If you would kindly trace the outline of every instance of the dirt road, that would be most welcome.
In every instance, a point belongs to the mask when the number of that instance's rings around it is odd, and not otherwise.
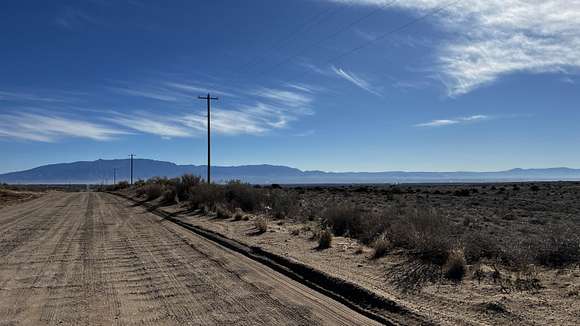
[[[110,325],[117,324],[242,325],[372,325],[376,323],[338,303],[251,260],[208,241],[116,196],[100,193],[54,193],[20,205],[0,209],[0,324],[93,324]]]

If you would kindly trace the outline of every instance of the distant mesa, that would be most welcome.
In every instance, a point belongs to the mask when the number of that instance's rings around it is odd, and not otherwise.
[[[339,172],[305,171],[285,166],[261,164],[263,165],[217,166],[212,168],[214,181],[219,182],[236,179],[255,184],[269,184],[273,183],[288,184],[324,184],[357,183],[436,183],[463,182],[538,181],[575,181],[580,180],[580,169],[574,169],[562,167],[538,169],[527,169],[517,168],[505,171],[491,172],[411,172],[397,171],[375,172]],[[0,175],[0,182],[14,184],[109,184],[113,182],[113,172],[115,168],[117,181],[129,180],[129,158],[119,160],[101,160],[54,164],[42,166],[28,170],[3,174]],[[170,162],[142,159],[135,159],[134,164],[135,169],[134,180],[145,179],[157,176],[172,178],[188,173],[204,177],[206,173],[206,165],[180,165]]]

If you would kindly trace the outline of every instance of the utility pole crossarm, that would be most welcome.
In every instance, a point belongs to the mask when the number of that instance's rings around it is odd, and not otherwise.
[[[212,97],[208,92],[207,96],[198,96],[198,99],[205,100],[207,101],[207,133],[208,141],[207,146],[208,144],[207,152],[208,156],[207,171],[207,183],[210,184],[211,182],[211,167],[210,169],[211,163],[211,100],[218,100],[218,98],[216,97]]]

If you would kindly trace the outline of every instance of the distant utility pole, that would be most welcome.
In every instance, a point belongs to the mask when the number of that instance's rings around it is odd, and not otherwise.
[[[114,172],[113,175],[113,185],[116,185],[116,170],[118,169],[114,168],[113,171]]]
[[[130,157],[130,184],[133,185],[133,159],[135,155],[136,154],[131,154],[129,155]]]
[[[207,151],[208,156],[207,169],[207,183],[210,184],[211,182],[211,167],[210,169],[211,163],[211,135],[210,118],[210,114],[211,100],[218,100],[217,96],[212,98],[208,92],[207,96],[199,96],[198,99],[208,100],[207,101],[207,139],[208,137],[207,146],[208,146]]]

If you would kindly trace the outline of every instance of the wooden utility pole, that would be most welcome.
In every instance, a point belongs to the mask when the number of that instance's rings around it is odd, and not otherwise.
[[[208,137],[207,146],[208,146],[207,151],[208,158],[207,161],[207,183],[210,184],[211,182],[211,167],[210,169],[211,163],[211,137],[210,114],[211,100],[218,100],[217,96],[212,98],[208,92],[207,96],[199,96],[198,99],[202,99],[207,101],[207,139]]]
[[[133,154],[128,155],[130,156],[130,184],[133,185],[133,159],[135,155]]]
[[[114,168],[113,171],[114,172],[113,175],[113,185],[116,185],[116,170],[118,169]]]

